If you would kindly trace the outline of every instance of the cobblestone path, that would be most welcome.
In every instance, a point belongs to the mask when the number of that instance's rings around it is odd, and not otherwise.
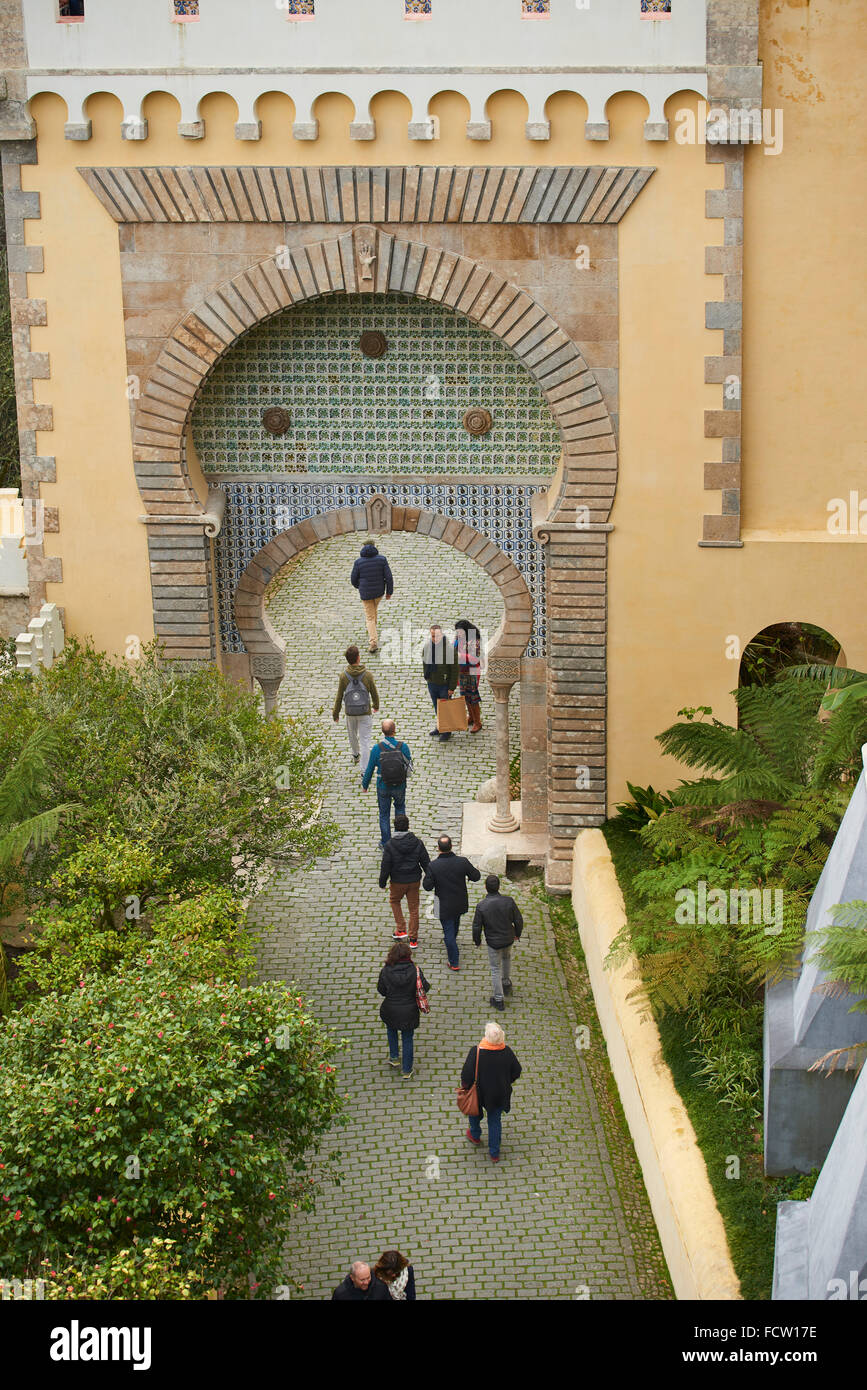
[[[558,1298],[625,1299],[641,1297],[634,1249],[590,1077],[575,1044],[575,1018],[542,902],[527,880],[510,886],[525,914],[526,932],[513,953],[514,992],[501,1016],[491,1010],[486,952],[472,947],[470,922],[482,885],[470,885],[470,912],[460,926],[461,973],[448,972],[440,923],[423,915],[418,959],[432,985],[430,1013],[416,1034],[416,1074],[408,1083],[389,1065],[375,982],[392,940],[393,919],[378,881],[379,858],[375,792],[363,793],[349,754],[344,723],[332,724],[331,711],[346,644],[355,639],[378,682],[382,715],[392,715],[415,756],[407,803],[411,826],[432,849],[443,830],[459,840],[462,804],[494,770],[492,696],[482,684],[484,733],[456,735],[446,745],[428,737],[433,715],[419,661],[388,660],[399,644],[388,640],[388,627],[399,632],[403,659],[405,623],[425,632],[432,617],[447,626],[466,616],[493,637],[503,612],[496,587],[474,563],[428,538],[391,534],[381,541],[396,576],[395,598],[379,608],[381,653],[368,656],[360,602],[348,579],[362,537],[342,537],[320,544],[300,558],[271,594],[270,619],[287,639],[289,669],[280,696],[282,711],[308,710],[328,741],[330,786],[325,806],[347,832],[330,857],[273,880],[251,911],[262,932],[261,974],[298,983],[327,1027],[350,1042],[337,1061],[351,1121],[333,1137],[343,1156],[344,1183],[325,1189],[315,1214],[299,1216],[287,1254],[287,1275],[303,1284],[302,1298],[327,1299],[354,1257],[375,1259],[383,1249],[399,1247],[414,1261],[419,1298]],[[503,1129],[501,1165],[470,1145],[453,1096],[463,1059],[490,1017],[498,1017],[523,1067]],[[517,699],[513,699],[513,747],[517,747]]]

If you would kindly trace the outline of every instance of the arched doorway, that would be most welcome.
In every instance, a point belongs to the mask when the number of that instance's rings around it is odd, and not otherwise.
[[[551,735],[546,741],[550,885],[564,887],[570,882],[573,839],[580,827],[602,823],[606,812],[606,610],[608,519],[616,486],[617,460],[614,430],[602,394],[577,345],[532,297],[483,264],[421,240],[408,240],[367,224],[297,247],[287,247],[211,292],[169,335],[135,409],[134,459],[149,526],[156,630],[169,655],[214,660],[218,635],[206,517],[192,485],[187,464],[187,431],[192,407],[210,371],[250,329],[291,306],[327,295],[415,296],[449,308],[499,338],[535,382],[555,420],[561,446],[559,465],[545,490],[533,499],[530,527],[533,543],[545,547],[552,636],[546,656],[547,689],[539,724]],[[191,607],[201,598],[203,611],[190,617]],[[503,680],[517,681],[518,669],[509,669]],[[576,765],[592,777],[576,780]],[[272,651],[256,654],[273,661]]]
[[[270,540],[247,566],[238,584],[234,607],[236,624],[251,660],[251,673],[262,687],[267,709],[274,709],[285,670],[285,641],[274,628],[265,610],[265,592],[281,568],[296,555],[330,538],[358,533],[382,534],[401,532],[429,537],[467,556],[489,575],[502,597],[503,619],[492,637],[487,654],[487,672],[495,703],[497,810],[490,827],[505,833],[518,828],[509,805],[509,701],[512,688],[520,679],[521,660],[533,630],[533,605],[529,590],[517,567],[492,541],[458,520],[415,508],[393,506],[385,494],[378,494],[363,508],[347,507],[309,518]]]

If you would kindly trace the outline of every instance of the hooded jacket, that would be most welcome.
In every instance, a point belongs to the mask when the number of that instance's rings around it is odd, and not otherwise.
[[[407,883],[420,882],[423,870],[427,870],[430,863],[429,854],[423,842],[411,830],[396,831],[386,845],[382,858],[379,885],[383,890],[387,885],[389,876],[394,883]]]
[[[370,695],[372,712],[377,712],[379,708],[379,696],[372,675],[361,661],[347,666],[340,679],[337,695],[333,709],[333,717],[338,719],[342,708],[343,697],[349,683],[349,677],[360,677]]]
[[[393,965],[387,965],[381,970],[376,990],[384,997],[379,1016],[386,1025],[403,1032],[419,1027],[420,1017],[417,1001],[417,977],[415,964],[411,961],[403,961]],[[424,989],[428,992],[431,986],[420,971]]]
[[[379,553],[375,545],[368,543],[363,546],[359,557],[355,560],[351,574],[351,584],[359,590],[360,599],[374,599],[384,595],[391,596],[393,592],[393,577],[387,559]]]

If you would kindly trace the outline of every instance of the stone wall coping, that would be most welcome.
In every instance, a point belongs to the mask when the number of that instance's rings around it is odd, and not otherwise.
[[[736,1300],[742,1297],[730,1254],[725,1231],[691,1121],[663,1056],[658,1029],[632,995],[638,960],[633,956],[613,970],[603,964],[612,942],[627,920],[624,902],[608,847],[601,829],[585,829],[575,839],[572,870],[572,899],[595,1001],[619,1095],[636,1150],[677,1298],[695,1300]]]

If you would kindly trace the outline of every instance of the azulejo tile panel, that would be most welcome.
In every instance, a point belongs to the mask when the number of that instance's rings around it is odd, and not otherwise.
[[[531,501],[534,494],[545,489],[542,483],[481,484],[465,479],[444,483],[383,482],[379,480],[227,480],[221,484],[228,496],[225,517],[215,548],[222,648],[229,653],[245,650],[234,621],[234,595],[242,573],[252,559],[275,536],[305,518],[346,506],[362,505],[377,492],[385,493],[394,505],[416,507],[459,519],[493,541],[512,559],[526,581],[534,606],[534,630],[526,656],[545,656],[547,648],[545,586],[545,550],[532,537]],[[359,548],[368,537],[366,532],[358,532]],[[387,555],[388,537],[384,536],[380,546]]]
[[[192,416],[193,438],[206,474],[277,473],[386,475],[454,474],[552,477],[562,446],[557,425],[534,379],[500,339],[457,313],[404,295],[342,295],[285,311],[251,330],[220,362],[204,384]],[[463,428],[463,415],[471,406],[490,410],[494,425],[488,434],[474,438]],[[263,411],[281,405],[292,413],[289,431],[275,438],[262,425]],[[358,343],[365,330],[380,330],[387,340],[387,351],[379,358],[366,357]]]

